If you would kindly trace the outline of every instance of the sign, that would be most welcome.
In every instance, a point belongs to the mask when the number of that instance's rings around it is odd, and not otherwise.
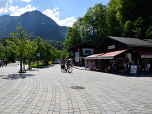
[[[38,56],[36,57],[40,57],[40,53],[35,54]]]
[[[79,55],[79,52],[76,52],[76,55]]]
[[[131,65],[131,68],[130,73],[136,74],[137,72],[137,65]]]
[[[110,45],[112,46],[108,46],[108,49],[114,49],[115,47],[115,45]]]
[[[93,54],[94,50],[93,48],[83,48],[82,51],[84,56]]]
[[[75,52],[75,62],[79,62],[79,52]]]

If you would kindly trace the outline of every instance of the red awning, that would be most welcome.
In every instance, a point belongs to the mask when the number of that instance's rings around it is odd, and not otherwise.
[[[122,53],[126,51],[127,49],[126,50],[122,50],[110,52],[106,53],[94,54],[90,56],[85,57],[85,59],[114,59],[115,56]]]
[[[141,58],[152,58],[152,49],[133,49],[134,51],[140,55],[141,55]]]
[[[85,57],[85,59],[94,59],[102,54],[103,54],[105,53],[101,53],[99,54],[95,54]]]

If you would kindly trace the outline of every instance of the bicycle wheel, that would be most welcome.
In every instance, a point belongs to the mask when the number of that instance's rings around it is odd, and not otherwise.
[[[70,73],[73,71],[72,67],[69,67],[68,70],[69,74]]]

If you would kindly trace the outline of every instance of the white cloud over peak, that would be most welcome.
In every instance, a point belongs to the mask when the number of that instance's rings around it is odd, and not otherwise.
[[[0,0],[0,13],[5,12],[5,13],[8,12],[8,8],[7,10],[8,4],[12,3],[12,1],[10,0]]]
[[[76,20],[75,20],[73,16],[69,18],[64,19],[66,20],[61,20],[59,19],[60,13],[59,11],[56,11],[60,8],[56,8],[52,10],[48,9],[47,9],[42,13],[46,15],[55,21],[58,25],[62,26],[66,26],[71,27]]]
[[[31,6],[32,5],[27,5],[26,7],[20,8],[17,6],[9,6],[8,10],[9,9],[11,13],[10,17],[11,16],[19,16],[24,13],[28,11],[32,11],[37,9],[36,8]]]
[[[27,2],[31,2],[31,0],[23,0],[21,1]]]

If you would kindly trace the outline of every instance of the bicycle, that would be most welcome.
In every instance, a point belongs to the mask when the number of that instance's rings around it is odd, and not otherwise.
[[[73,67],[73,64],[69,64],[70,67]]]
[[[68,69],[66,68],[64,64],[62,64],[61,67],[61,72],[66,72],[71,73],[73,71],[72,67],[69,66]]]

